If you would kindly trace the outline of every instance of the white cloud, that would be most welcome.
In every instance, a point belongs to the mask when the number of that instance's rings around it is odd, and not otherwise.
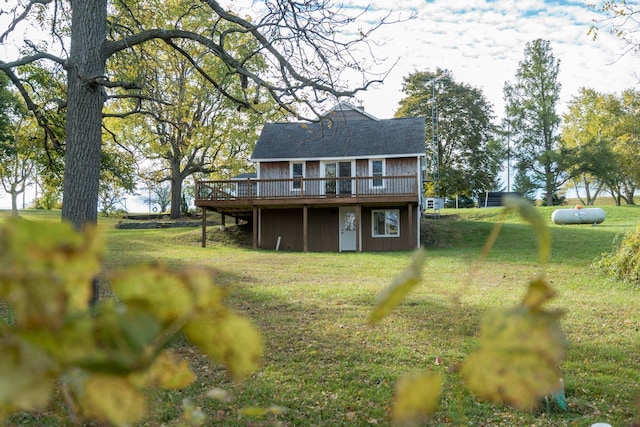
[[[391,73],[383,86],[359,96],[370,113],[384,118],[392,116],[401,97],[402,78],[414,71],[433,70],[437,67],[451,70],[456,80],[480,88],[494,105],[496,114],[503,115],[502,89],[505,82],[513,80],[519,63],[524,57],[526,43],[538,38],[549,40],[555,57],[561,61],[559,78],[562,85],[562,103],[566,103],[583,86],[606,92],[616,92],[635,86],[637,81],[634,71],[640,60],[632,55],[618,59],[623,47],[622,42],[602,31],[595,42],[587,34],[596,14],[593,10],[574,2],[547,2],[540,0],[458,0],[410,1],[394,2],[394,11],[412,10],[419,14],[417,19],[397,25],[381,28],[375,37],[386,44],[380,49],[381,56],[399,59],[398,65]]]

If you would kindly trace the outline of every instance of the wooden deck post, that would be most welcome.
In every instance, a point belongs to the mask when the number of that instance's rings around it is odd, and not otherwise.
[[[362,251],[361,244],[362,232],[361,209],[361,205],[357,203],[356,208],[356,219],[355,217],[356,223],[356,249],[355,247],[356,252],[360,252]]]
[[[414,232],[413,225],[413,208],[411,203],[409,203],[407,204],[408,210],[408,228],[412,234]]]
[[[204,206],[202,209],[202,248],[206,248],[207,232],[207,210]]]
[[[253,219],[252,223],[253,231],[253,249],[258,249],[258,225],[259,220],[258,215],[258,208],[254,204],[253,209],[253,215],[252,219]]]
[[[308,246],[308,206],[304,204],[303,209],[303,249],[304,253],[309,251]]]

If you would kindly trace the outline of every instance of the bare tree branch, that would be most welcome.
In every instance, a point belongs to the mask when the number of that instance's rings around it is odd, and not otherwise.
[[[10,33],[14,31],[17,25],[21,22],[26,19],[34,5],[47,5],[55,0],[30,0],[26,5],[24,10],[19,14],[13,18],[8,27],[6,31],[0,34],[0,43],[4,42],[6,38]],[[15,7],[14,12],[17,10],[18,6]]]

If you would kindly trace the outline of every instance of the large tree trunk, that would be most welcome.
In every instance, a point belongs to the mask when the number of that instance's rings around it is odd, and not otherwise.
[[[105,42],[106,34],[107,0],[72,0],[72,13],[71,44],[68,69],[68,87],[65,160],[62,218],[70,222],[78,230],[83,229],[85,225],[97,222],[97,211],[100,170],[102,110],[106,97],[103,87],[97,84],[95,79],[104,75],[106,60],[101,54],[101,46]]]
[[[172,219],[177,219],[181,217],[182,193],[182,185],[183,181],[180,175],[171,177],[171,194],[170,217]]]

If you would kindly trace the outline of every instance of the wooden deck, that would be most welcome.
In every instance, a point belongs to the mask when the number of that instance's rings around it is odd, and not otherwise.
[[[195,206],[237,217],[251,217],[254,207],[292,207],[308,205],[333,206],[363,204],[382,204],[419,202],[420,180],[414,175],[409,176],[377,176],[338,178],[261,179],[225,180],[197,181]]]

